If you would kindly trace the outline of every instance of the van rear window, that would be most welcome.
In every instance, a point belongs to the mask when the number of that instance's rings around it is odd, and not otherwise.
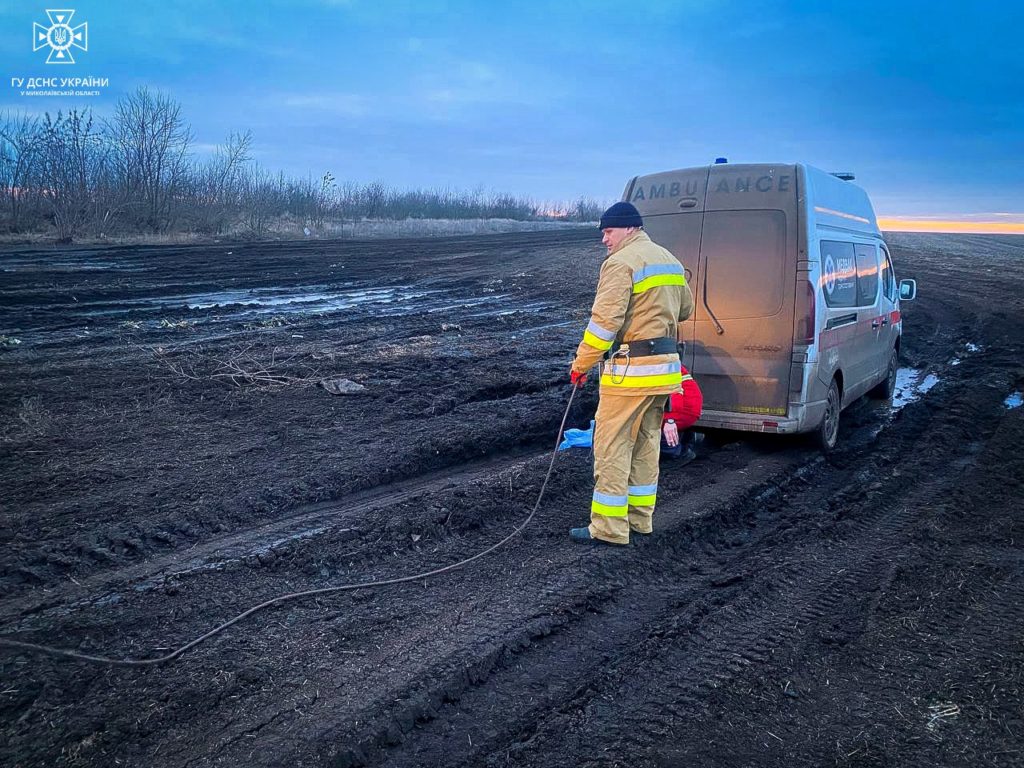
[[[723,320],[774,316],[781,310],[786,286],[785,274],[786,258],[786,216],[782,210],[741,210],[705,212],[701,243],[701,255],[706,264],[707,303],[717,317]]]

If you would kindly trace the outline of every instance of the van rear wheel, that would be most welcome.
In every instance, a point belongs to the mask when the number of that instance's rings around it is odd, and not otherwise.
[[[895,390],[898,367],[898,352],[893,348],[889,361],[885,379],[868,392],[868,395],[873,398],[883,400],[888,400],[893,397]]]
[[[833,379],[829,388],[826,400],[826,409],[820,425],[815,435],[817,445],[823,452],[828,453],[834,449],[837,443],[841,400],[837,381]]]

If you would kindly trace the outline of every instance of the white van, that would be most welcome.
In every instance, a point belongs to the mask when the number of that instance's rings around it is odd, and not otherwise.
[[[623,198],[637,206],[651,239],[670,250],[684,264],[695,301],[695,312],[680,330],[686,345],[683,359],[704,393],[704,412],[697,426],[777,433],[815,432],[824,451],[836,446],[840,410],[866,393],[882,398],[891,397],[895,384],[902,327],[899,301],[915,298],[915,280],[896,281],[891,257],[881,235],[871,203],[849,174],[831,174],[803,164],[728,164],[721,160],[712,165],[635,177],[628,183]]]

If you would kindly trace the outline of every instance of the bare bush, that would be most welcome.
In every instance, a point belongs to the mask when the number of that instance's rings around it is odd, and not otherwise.
[[[172,226],[175,216],[173,205],[189,170],[188,153],[193,134],[180,115],[180,105],[164,94],[154,93],[143,87],[119,100],[107,127],[114,149],[113,158],[125,197],[130,200],[135,223],[153,232],[165,231]]]
[[[241,209],[244,177],[251,160],[249,154],[252,141],[251,131],[239,134],[234,133],[215,151],[212,159],[206,164],[193,164],[188,181],[184,184],[186,191],[184,195],[189,201],[188,213],[199,231],[211,234],[222,234]]]
[[[20,231],[25,223],[24,216],[26,209],[35,201],[38,207],[38,194],[34,194],[38,188],[36,177],[39,170],[39,145],[41,137],[38,118],[6,112],[0,120],[0,190],[3,196],[3,205],[10,231]]]
[[[241,202],[244,221],[251,235],[260,238],[266,234],[271,218],[287,211],[287,200],[286,183],[283,175],[274,176],[254,164],[241,183]]]
[[[575,203],[569,212],[568,219],[576,221],[582,221],[586,222],[599,220],[606,206],[591,198],[581,197]]]
[[[54,119],[47,113],[43,121],[40,148],[42,191],[52,216],[59,240],[69,242],[89,224],[102,217],[98,214],[102,209],[102,185],[106,176],[104,165],[107,161],[108,148],[103,136],[95,130],[91,113],[74,110],[65,115],[59,112]]]

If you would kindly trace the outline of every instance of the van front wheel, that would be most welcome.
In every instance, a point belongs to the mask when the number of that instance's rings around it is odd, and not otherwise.
[[[830,452],[835,448],[838,438],[838,430],[841,402],[839,388],[837,382],[833,379],[829,388],[826,400],[826,409],[820,425],[816,434],[816,441],[820,449],[826,453]]]
[[[898,367],[898,352],[893,348],[889,361],[885,379],[868,392],[868,395],[873,398],[883,400],[888,400],[892,398],[895,391]]]

